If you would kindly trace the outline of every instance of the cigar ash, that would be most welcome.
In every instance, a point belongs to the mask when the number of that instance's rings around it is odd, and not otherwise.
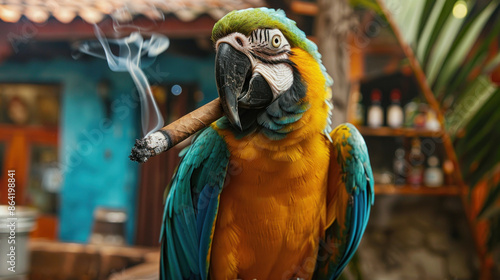
[[[212,123],[223,116],[223,111],[220,103],[220,99],[218,98],[210,102],[155,132],[143,139],[138,139],[135,144],[129,157],[132,161],[136,161],[142,163],[146,162],[149,158],[157,155],[184,141],[197,132],[207,127]]]
[[[146,162],[149,158],[157,155],[169,149],[172,145],[168,135],[164,131],[160,130],[153,133],[147,137],[142,139],[137,139],[135,144],[129,157],[133,161],[142,163]]]

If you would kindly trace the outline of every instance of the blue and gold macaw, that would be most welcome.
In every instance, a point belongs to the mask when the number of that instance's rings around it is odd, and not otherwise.
[[[216,82],[225,116],[197,135],[191,146],[182,153],[183,157],[167,191],[162,233],[161,262],[161,279],[337,279],[357,248],[365,229],[374,197],[372,172],[365,143],[359,132],[351,124],[344,124],[331,131],[328,121],[331,108],[329,87],[332,83],[323,66],[316,45],[310,41],[282,11],[264,8],[233,11],[217,22],[213,29],[212,38],[216,48]]]

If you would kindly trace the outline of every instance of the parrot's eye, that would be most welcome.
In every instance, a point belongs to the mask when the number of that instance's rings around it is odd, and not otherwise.
[[[280,35],[276,34],[277,35],[274,35],[271,42],[273,47],[277,48],[280,47],[281,43],[281,40]]]

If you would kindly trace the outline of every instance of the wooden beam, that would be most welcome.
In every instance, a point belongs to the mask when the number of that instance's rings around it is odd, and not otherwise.
[[[292,12],[301,15],[312,16],[316,16],[318,13],[319,9],[317,4],[315,3],[302,1],[298,0],[295,0],[291,2],[290,8]]]
[[[402,50],[400,46],[390,45],[369,45],[365,48],[364,52],[370,54],[386,54],[399,55],[404,56],[403,50]]]
[[[307,38],[316,44],[318,44],[318,40],[317,37],[313,36],[307,36]]]
[[[43,40],[78,40],[95,38],[94,31],[94,25],[88,23],[79,18],[75,18],[71,23],[64,24],[52,18],[42,24],[34,23],[24,18],[16,23],[0,22],[0,39],[10,43],[27,41],[32,39]],[[215,20],[208,16],[202,16],[192,21],[185,22],[173,17],[167,18],[163,21],[155,22],[142,17],[134,20],[132,24],[123,24],[116,29],[111,19],[107,18],[98,24],[106,36],[112,38],[127,36],[131,32],[140,29],[143,34],[159,33],[165,35],[170,38],[187,38],[210,37]]]
[[[457,196],[462,194],[462,190],[459,186],[447,185],[431,188],[433,187],[420,186],[416,187],[411,185],[403,185],[381,184],[375,184],[374,188],[377,195],[421,195],[444,196]]]
[[[0,140],[5,141],[9,141],[16,135],[20,134],[24,135],[27,140],[29,144],[35,143],[40,144],[44,144],[57,146],[59,141],[58,134],[58,127],[27,126],[9,125],[0,125]]]

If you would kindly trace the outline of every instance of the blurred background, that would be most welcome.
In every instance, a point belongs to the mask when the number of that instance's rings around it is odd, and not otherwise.
[[[500,125],[500,1],[472,0],[426,0],[414,1],[392,0],[163,0],[88,0],[74,1],[0,0],[0,204],[8,205],[8,170],[15,170],[15,201],[18,220],[16,274],[8,271],[4,252],[8,251],[7,207],[0,207],[0,279],[157,279],[159,235],[163,208],[163,192],[179,160],[178,153],[187,142],[141,165],[127,159],[135,140],[142,137],[140,105],[136,87],[128,72],[112,72],[105,60],[83,54],[78,50],[84,42],[96,43],[95,23],[107,38],[123,38],[138,30],[146,39],[156,32],[170,39],[168,49],[144,70],[166,124],[217,97],[214,75],[215,52],[210,37],[213,24],[231,10],[264,6],[283,9],[320,49],[325,66],[333,79],[334,123],[352,122],[365,137],[374,170],[376,198],[367,231],[357,254],[343,275],[343,279],[500,279]]]

